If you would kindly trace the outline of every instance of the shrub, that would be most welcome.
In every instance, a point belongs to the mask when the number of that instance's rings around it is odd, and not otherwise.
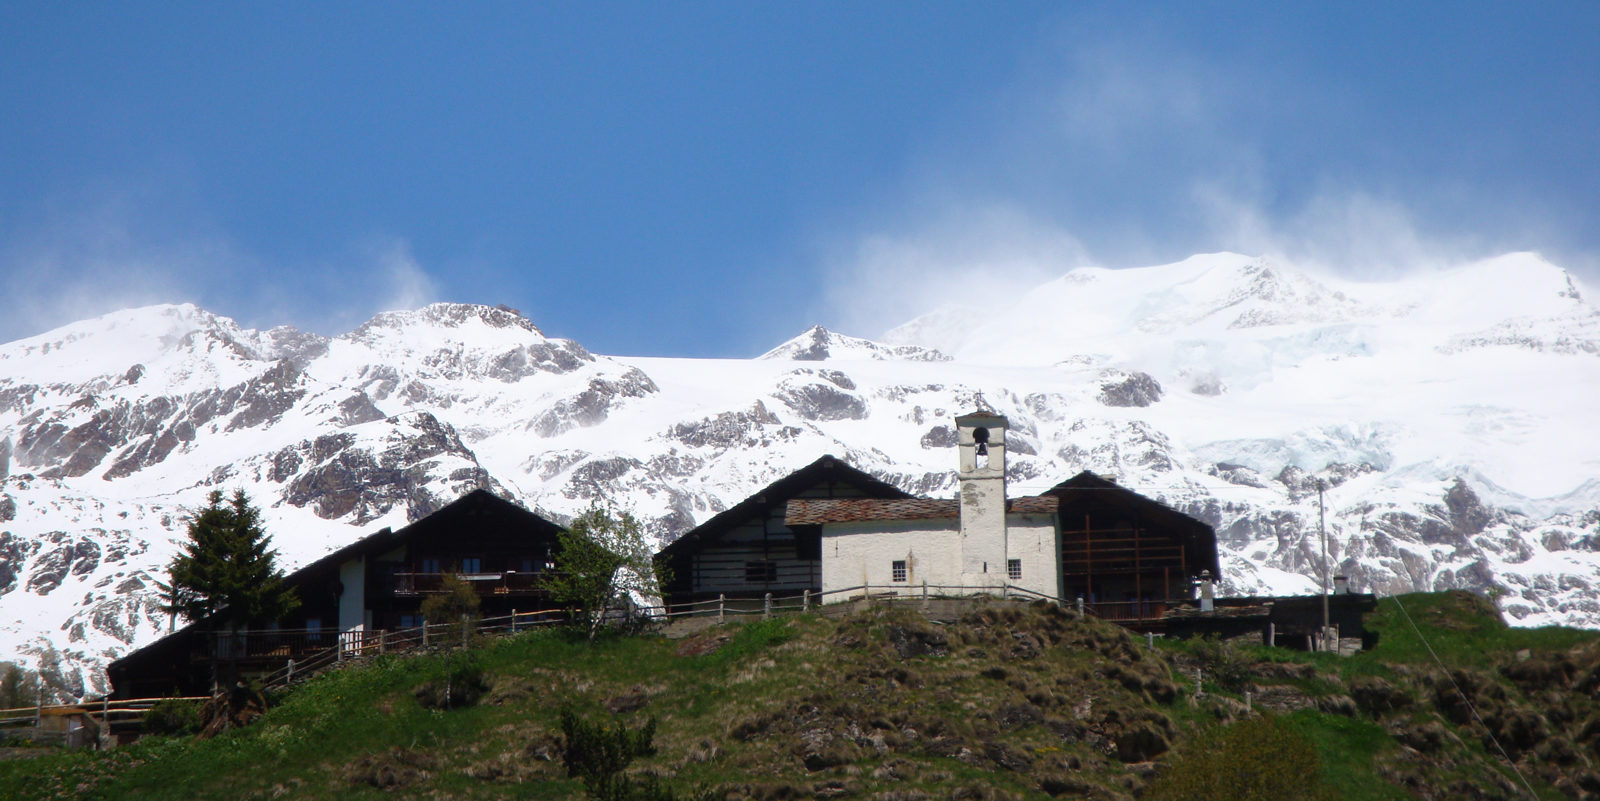
[[[465,660],[452,660],[447,664],[443,675],[416,688],[414,695],[422,706],[429,709],[444,710],[465,707],[475,704],[489,686],[481,668],[473,662]]]
[[[1292,798],[1301,801],[1318,801],[1332,797],[1321,777],[1318,756],[1311,742],[1274,718],[1254,718],[1223,728],[1209,747],[1192,747],[1177,756],[1151,786],[1145,797],[1149,801],[1279,801]]]
[[[1210,635],[1190,642],[1190,650],[1204,672],[1206,678],[1229,692],[1239,692],[1244,689],[1250,676],[1251,660],[1233,644]]]
[[[630,731],[620,723],[608,726],[587,723],[568,710],[561,712],[561,725],[566,741],[564,761],[569,776],[580,778],[590,796],[598,801],[675,801],[675,794],[651,776],[641,780],[627,777],[623,773],[636,757],[652,755],[656,752],[653,743],[657,721],[652,717],[637,730]]]
[[[142,724],[143,730],[146,734],[180,736],[197,734],[202,729],[202,710],[203,702],[175,699],[160,700],[146,712]]]

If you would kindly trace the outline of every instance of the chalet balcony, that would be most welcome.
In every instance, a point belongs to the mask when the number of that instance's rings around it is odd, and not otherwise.
[[[532,596],[542,594],[541,582],[542,572],[499,572],[455,573],[455,577],[472,587],[479,596]],[[443,593],[446,573],[395,573],[395,596],[412,597]]]

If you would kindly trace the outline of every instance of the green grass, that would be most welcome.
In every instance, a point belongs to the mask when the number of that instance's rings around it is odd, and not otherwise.
[[[1352,658],[1233,644],[1162,642],[1155,651],[1106,623],[1067,621],[1060,613],[995,607],[954,626],[935,626],[906,609],[877,609],[840,621],[811,614],[726,626],[675,641],[657,635],[584,637],[547,629],[484,642],[468,651],[379,659],[367,666],[332,671],[292,691],[256,725],[209,740],[156,738],[110,753],[66,752],[0,764],[0,799],[390,799],[395,797],[561,799],[582,797],[582,785],[536,751],[560,745],[559,713],[566,708],[589,721],[658,719],[657,754],[636,762],[681,791],[730,786],[757,798],[812,797],[820,781],[842,785],[844,798],[893,788],[947,799],[956,787],[999,788],[980,797],[1045,800],[1039,777],[1070,774],[1122,793],[1143,781],[1112,756],[1116,732],[1141,720],[1166,720],[1176,749],[1193,748],[1232,717],[1224,705],[1192,703],[1192,675],[1173,669],[1174,660],[1227,659],[1247,674],[1267,662],[1300,662],[1316,668],[1310,676],[1270,679],[1316,699],[1342,694],[1354,678],[1432,670],[1432,660],[1393,599],[1385,599],[1369,625],[1380,634],[1377,650]],[[1522,648],[1549,653],[1597,641],[1595,632],[1510,629],[1474,598],[1444,592],[1401,599],[1447,665],[1483,671],[1514,695],[1518,689],[1495,670]],[[1323,779],[1344,799],[1381,801],[1408,798],[1407,791],[1374,778],[1383,770],[1407,767],[1401,747],[1380,722],[1302,710],[1282,718],[1318,752]],[[477,705],[445,711],[424,708],[415,689],[468,669],[482,672],[491,687]],[[1448,768],[1487,783],[1504,770],[1467,727],[1456,727]],[[819,731],[847,739],[839,765],[808,771],[797,749],[802,733]],[[941,652],[901,659],[889,635],[907,630],[947,635]],[[1027,770],[1000,769],[985,752],[1000,745],[1033,761]],[[1035,707],[1043,717],[1014,725],[1001,722],[1000,709]],[[1173,702],[1161,705],[1140,689],[1140,681],[1178,688]],[[616,716],[607,706],[636,693],[649,699],[645,708]],[[400,773],[400,787],[384,791],[363,779]],[[1060,726],[1077,720],[1089,733],[1064,738]],[[1423,724],[1439,714],[1419,706],[1405,713]],[[1019,657],[1014,649],[1031,636],[1035,653]]]
[[[1498,615],[1487,598],[1463,591],[1420,593],[1381,599],[1377,610],[1367,619],[1367,627],[1379,633],[1376,647],[1351,660],[1352,665],[1363,666],[1385,663],[1429,664],[1433,661],[1428,648],[1450,667],[1490,668],[1499,660],[1522,649],[1551,652],[1560,651],[1600,640],[1600,632],[1559,627],[1519,628],[1508,626]]]
[[[1322,777],[1342,801],[1408,801],[1413,797],[1401,788],[1375,780],[1377,756],[1398,750],[1398,746],[1380,725],[1370,721],[1354,719],[1307,710],[1285,715],[1283,719],[1290,728],[1308,739],[1317,749]]]

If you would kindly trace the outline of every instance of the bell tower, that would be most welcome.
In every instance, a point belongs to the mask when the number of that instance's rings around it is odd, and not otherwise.
[[[958,473],[963,582],[970,586],[998,586],[1005,583],[1007,546],[1005,482],[1007,418],[990,411],[976,411],[956,418],[959,462]]]

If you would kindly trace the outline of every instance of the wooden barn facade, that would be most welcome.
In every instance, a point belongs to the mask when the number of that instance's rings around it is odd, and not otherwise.
[[[415,628],[422,623],[421,604],[429,596],[443,592],[445,575],[454,574],[477,592],[481,616],[496,616],[547,605],[538,579],[553,566],[561,527],[518,505],[478,489],[426,517],[398,530],[384,529],[337,550],[287,575],[286,583],[295,589],[301,605],[286,617],[257,628],[222,632],[218,619],[200,620],[109,664],[114,699],[209,693],[221,667],[244,674],[280,668],[289,660],[327,649],[337,642],[361,643],[380,632]]]
[[[776,596],[797,596],[808,590],[818,593],[822,586],[821,539],[814,526],[797,531],[784,523],[787,504],[792,499],[872,498],[907,499],[911,495],[827,455],[779,480],[678,538],[655,557],[670,572],[662,595],[669,609],[684,609],[686,604],[725,597],[736,600],[762,599],[769,592]]]
[[[1100,616],[1110,620],[1144,621],[1162,618],[1166,611],[1194,599],[1194,583],[1203,572],[1217,578],[1221,574],[1214,530],[1205,523],[1085,470],[1042,494],[1058,497],[1058,516],[1062,598],[1080,598]]]

